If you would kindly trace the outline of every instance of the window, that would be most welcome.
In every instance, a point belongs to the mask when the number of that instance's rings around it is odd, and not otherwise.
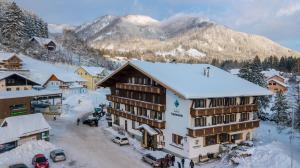
[[[241,113],[241,121],[245,121],[249,120],[249,113]]]
[[[18,91],[21,89],[18,87],[15,89]]]
[[[235,122],[236,120],[236,114],[227,114],[229,115],[225,115],[224,118],[224,123],[226,123]]]
[[[248,97],[240,97],[240,105],[250,104],[250,98]]]
[[[224,104],[225,106],[229,106],[236,105],[236,98],[225,98],[224,100]]]
[[[120,95],[120,91],[117,89],[116,88],[115,93],[117,96]]]
[[[137,128],[135,126],[135,121],[132,121],[132,129],[133,129]]]
[[[209,136],[205,137],[205,146],[207,146],[217,144],[217,135],[211,135],[213,136]]]
[[[120,125],[119,116],[116,116],[115,114],[114,119],[114,123],[113,121],[114,124],[119,126]]]
[[[178,145],[182,145],[182,141],[183,137],[179,135],[173,134],[172,135],[172,141],[173,143]]]
[[[11,88],[7,88],[6,91],[11,91]]]
[[[242,133],[238,133],[240,134],[235,134],[231,135],[231,139],[234,140],[238,140],[242,139]]]
[[[199,118],[195,118],[195,127],[204,126],[206,126],[206,117],[201,117]]]
[[[114,108],[120,110],[120,103],[114,103],[115,108],[114,106]]]
[[[212,99],[209,100],[211,100],[210,105],[210,107],[214,107],[223,106],[224,104],[224,99],[222,98],[216,98]]]
[[[219,115],[221,116],[213,116],[212,119],[212,125],[222,124],[223,122],[223,116]]]
[[[206,106],[206,100],[204,99],[197,99],[199,100],[195,100],[195,108],[205,108]]]

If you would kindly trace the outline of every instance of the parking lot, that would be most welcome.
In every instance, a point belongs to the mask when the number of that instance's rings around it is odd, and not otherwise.
[[[66,162],[63,167],[90,168],[116,168],[127,167],[130,165],[131,168],[145,168],[150,167],[141,160],[141,155],[130,146],[121,146],[114,144],[111,140],[111,135],[101,127],[91,127],[84,125],[80,124],[78,127],[76,124],[76,120],[69,118],[59,118],[55,121],[49,121],[52,128],[50,138],[50,142],[54,144],[59,147],[64,149],[68,158]]]

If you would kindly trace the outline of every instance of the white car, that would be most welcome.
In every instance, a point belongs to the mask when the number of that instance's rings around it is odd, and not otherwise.
[[[114,136],[116,137],[112,138],[112,141],[115,143],[119,144],[120,146],[123,145],[128,145],[129,143],[129,141],[127,137],[123,136]]]

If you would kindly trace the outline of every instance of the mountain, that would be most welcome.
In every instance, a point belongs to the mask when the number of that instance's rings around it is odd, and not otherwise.
[[[208,59],[217,58],[221,60],[230,59],[244,60],[253,58],[257,55],[262,58],[270,56],[294,56],[299,57],[300,53],[284,47],[272,41],[266,37],[239,32],[201,17],[190,15],[176,15],[168,19],[162,21],[158,21],[148,16],[136,15],[118,16],[106,15],[96,19],[92,22],[84,24],[75,28],[76,35],[94,49],[105,50],[107,55],[114,56],[125,56],[157,59],[162,58],[166,59],[174,57],[181,59],[193,58],[194,59]]]

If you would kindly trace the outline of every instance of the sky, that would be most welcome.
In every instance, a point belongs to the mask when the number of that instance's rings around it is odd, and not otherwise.
[[[300,51],[300,0],[14,0],[19,5],[37,14],[49,23],[77,25],[94,20],[96,18],[107,14],[120,16],[124,15],[133,14],[146,15],[158,20],[164,20],[178,14],[196,15],[207,18],[219,24],[221,24],[238,31],[255,34],[262,35],[286,47]]]

